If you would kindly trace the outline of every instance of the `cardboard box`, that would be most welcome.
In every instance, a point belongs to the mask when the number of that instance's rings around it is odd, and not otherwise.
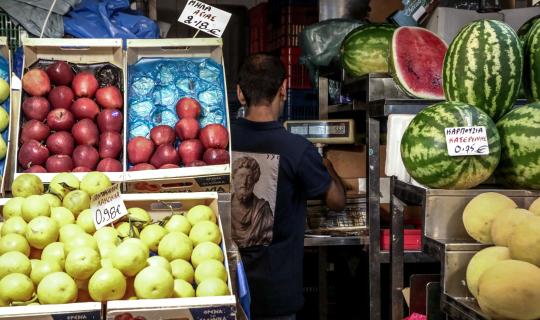
[[[0,194],[3,195],[4,193],[5,185],[10,181],[5,177],[9,177],[10,173],[10,165],[11,157],[9,152],[11,147],[10,138],[10,134],[13,122],[11,119],[13,102],[15,98],[10,89],[10,105],[4,105],[4,107],[10,115],[9,125],[2,137],[5,141],[7,149],[6,150],[6,154],[4,159],[0,160]],[[11,56],[6,37],[0,37],[0,56],[4,57],[7,61],[9,66],[9,70],[8,73],[11,78]],[[8,82],[11,83],[11,79],[8,79]]]
[[[231,168],[230,164],[186,168],[137,171],[126,171],[125,176],[126,192],[152,192],[211,191],[228,192],[230,188],[230,180]],[[129,66],[144,58],[180,58],[195,57],[200,58],[207,57],[212,59],[223,67],[224,80],[226,84],[222,45],[222,38],[189,38],[187,39],[158,39],[128,40],[125,69],[129,70]],[[225,97],[227,129],[229,130],[230,122],[228,117],[229,111],[228,102]],[[124,83],[128,83],[128,77],[126,73]],[[128,116],[130,111],[128,104],[127,109]],[[126,146],[129,134],[126,134]],[[230,152],[230,139],[229,141],[229,154]],[[127,99],[127,89],[125,93]],[[127,168],[127,158],[125,164]]]
[[[333,146],[326,149],[325,156],[329,160],[331,161],[339,177],[347,179],[348,178],[366,178],[367,174],[366,163],[366,146]],[[380,166],[379,173],[381,177],[385,177],[386,146],[380,146],[379,150],[380,162]]]

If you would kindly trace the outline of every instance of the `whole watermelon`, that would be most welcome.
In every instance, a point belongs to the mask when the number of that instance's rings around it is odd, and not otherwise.
[[[522,44],[524,44],[527,38],[529,32],[532,27],[536,21],[540,19],[540,15],[538,15],[533,17],[528,20],[518,29],[517,34]]]
[[[499,136],[495,124],[488,115],[479,109],[464,103],[456,102],[441,102],[425,108],[415,116],[404,133],[401,143],[401,156],[406,169],[415,180],[428,187],[447,189],[465,189],[474,187],[482,183],[491,176],[498,164],[500,155],[500,147]],[[486,127],[489,149],[489,154],[482,156],[478,155],[470,156],[448,156],[445,134],[445,128],[459,127],[482,126]]]
[[[525,40],[524,51],[525,62],[524,65],[524,87],[526,95],[531,102],[536,102],[540,101],[540,20],[536,20],[531,27]]]
[[[453,40],[449,47],[445,58],[443,72],[443,83],[446,100],[457,101],[469,104],[479,108],[484,111],[495,120],[499,119],[511,109],[519,93],[523,66],[523,56],[521,44],[514,30],[503,22],[492,20],[480,20],[471,23],[464,27]]]
[[[515,188],[540,189],[540,103],[532,103],[527,105],[514,109],[507,114],[496,124],[499,131],[501,143],[501,160],[496,173],[496,178],[506,185]]]
[[[396,27],[389,24],[367,24],[359,27],[350,32],[345,38],[342,43],[341,50],[341,58],[342,66],[349,75],[358,77],[370,73],[385,73],[389,72],[387,60],[389,44],[392,38],[393,33]]]

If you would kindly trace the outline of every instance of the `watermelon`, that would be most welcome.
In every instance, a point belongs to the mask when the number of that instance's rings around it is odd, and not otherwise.
[[[497,166],[500,155],[500,145],[499,136],[495,124],[488,115],[479,109],[464,103],[444,101],[430,106],[419,112],[411,122],[405,131],[401,141],[401,154],[404,165],[410,175],[418,182],[428,187],[448,189],[465,189],[474,187],[480,184],[490,177]],[[468,126],[485,126],[487,134],[489,149],[489,155],[453,156],[448,156],[445,134],[445,128],[460,127]]]
[[[540,101],[540,20],[536,20],[531,28],[526,39],[524,47],[525,66],[524,71],[524,89],[529,101],[534,102]]]
[[[497,123],[501,141],[501,160],[496,173],[497,180],[508,186],[515,188],[540,189],[540,103],[536,102],[512,110]]]
[[[530,91],[530,86],[526,85],[529,81],[529,72],[526,71],[529,70],[527,55],[525,51],[525,46],[528,34],[530,30],[534,24],[540,17],[539,15],[533,17],[528,20],[518,29],[517,34],[520,40],[524,54],[524,66],[523,70],[522,81],[519,94],[518,93],[518,98],[526,98],[527,94],[525,91],[525,87],[529,88]]]
[[[540,15],[538,15],[533,17],[528,20],[518,29],[517,34],[519,38],[523,45],[525,43],[528,33],[534,24],[540,17]]]
[[[388,49],[393,33],[396,27],[389,24],[370,24],[361,26],[355,29],[348,34],[343,41],[341,47],[341,58],[342,66],[349,75],[358,77],[366,74],[375,72],[384,73],[388,73],[388,65],[387,61]]]
[[[442,84],[442,74],[444,58],[447,48],[446,43],[434,33],[426,29],[417,27],[400,27],[394,32],[390,46],[390,72],[394,80],[404,92],[413,97],[427,99],[433,99],[444,100],[444,94]]]
[[[469,104],[481,109],[495,120],[499,119],[511,109],[519,92],[522,74],[523,62],[523,54],[519,40],[514,30],[503,22],[492,20],[480,20],[471,23],[464,27],[453,40],[449,47],[444,61],[443,78],[443,83],[446,100],[457,101]]]

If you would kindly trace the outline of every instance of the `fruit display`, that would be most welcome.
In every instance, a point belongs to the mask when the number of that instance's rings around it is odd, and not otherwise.
[[[346,72],[352,76],[358,77],[370,73],[386,73],[389,71],[387,61],[389,44],[392,40],[393,33],[396,27],[389,24],[368,24],[359,27],[350,32],[345,38],[341,46],[341,63]]]
[[[120,70],[110,65],[90,65],[74,64],[64,61],[47,61],[39,60],[37,64],[25,72],[22,78],[22,85],[24,92],[21,105],[22,112],[20,125],[18,157],[18,172],[31,172],[35,173],[84,172],[96,170],[103,172],[122,172],[123,130],[123,113],[124,101]]]
[[[390,72],[394,80],[404,92],[413,97],[424,99],[444,100],[442,80],[442,74],[444,58],[447,51],[447,44],[439,37],[434,33],[424,28],[416,27],[400,27],[394,32],[390,43],[389,56],[389,60]]]
[[[491,176],[498,164],[500,155],[500,148],[499,135],[493,121],[483,112],[479,109],[463,103],[453,102],[441,102],[425,108],[415,116],[404,133],[401,142],[401,155],[406,169],[415,180],[424,185],[433,188],[456,189],[466,189],[479,185]],[[445,136],[445,128],[460,127],[466,126],[485,126],[489,147],[489,155],[459,156],[449,156]]]
[[[4,47],[0,46],[0,176],[3,176],[6,163],[6,156],[8,152],[8,130],[10,119],[10,114],[9,116],[10,108],[10,63],[8,56],[9,51],[6,46]]]
[[[540,43],[538,39],[540,35],[540,24],[537,18],[528,32],[524,45],[524,56],[525,60],[524,69],[524,86],[525,93],[529,100],[529,101],[534,102],[540,101],[540,76],[537,74],[540,67]]]

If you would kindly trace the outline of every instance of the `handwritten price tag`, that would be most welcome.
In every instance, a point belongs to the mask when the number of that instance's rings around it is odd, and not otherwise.
[[[202,2],[194,0],[187,1],[187,3],[178,20],[180,22],[217,37],[221,37],[230,19],[231,14],[227,12],[211,6]]]
[[[482,126],[473,126],[471,127],[459,127],[445,128],[445,132],[448,155],[453,156],[464,156],[485,155],[489,155],[489,145],[486,132],[486,128]]]
[[[128,214],[127,210],[124,203],[121,198],[120,188],[119,184],[115,184],[105,190],[91,197],[91,208],[93,215],[93,220],[97,230],[104,226],[109,224]]]

